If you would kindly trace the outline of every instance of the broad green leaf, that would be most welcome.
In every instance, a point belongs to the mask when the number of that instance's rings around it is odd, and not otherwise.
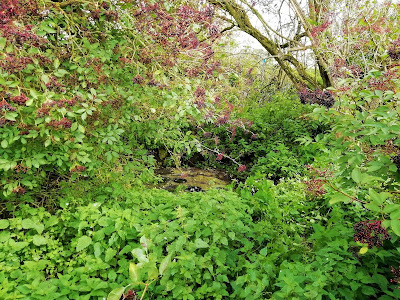
[[[41,27],[41,29],[45,31],[47,33],[54,33],[58,32],[56,30],[52,28],[48,25],[43,24]]]
[[[381,212],[381,207],[377,205],[372,203],[369,203],[365,205],[366,208],[374,212]]]
[[[63,77],[67,74],[69,73],[69,72],[63,69],[58,69],[58,70],[54,72],[54,75],[58,77]]]
[[[159,270],[157,268],[155,263],[150,263],[150,265],[148,265],[148,276],[150,279],[154,279],[154,280],[158,278]]]
[[[359,252],[360,254],[364,254],[367,253],[368,249],[368,246],[365,246],[361,248]]]
[[[118,288],[117,288],[113,290],[108,294],[107,299],[108,300],[120,300],[120,299],[123,294],[125,290],[125,287],[120,287]]]
[[[398,236],[400,236],[400,220],[396,219],[398,220],[391,220],[391,227],[394,233]]]
[[[143,248],[146,249],[147,249],[148,245],[148,242],[145,236],[142,236],[140,239],[140,243]]]
[[[18,116],[18,113],[14,112],[8,112],[10,113],[6,113],[4,116],[5,119],[12,121],[16,121],[16,117]]]
[[[33,237],[33,244],[37,246],[39,246],[47,244],[47,239],[44,237],[40,235],[36,235],[34,236]]]
[[[400,205],[398,204],[389,204],[387,205],[386,205],[383,211],[385,213],[390,213],[396,210],[400,210]]]
[[[137,283],[139,281],[139,277],[138,268],[136,264],[131,262],[129,265],[129,278],[130,278],[132,282]]]
[[[41,79],[45,84],[46,84],[50,82],[50,79],[48,75],[44,74],[42,74]]]
[[[3,220],[0,220],[0,230],[6,229],[9,225],[9,221],[5,219],[1,219]]]
[[[76,131],[76,130],[78,127],[78,123],[76,122],[74,122],[71,127],[71,131]]]
[[[23,219],[22,222],[22,228],[25,229],[30,229],[35,227],[35,223],[31,220],[33,219],[29,219],[29,218],[27,219]]]
[[[131,251],[133,256],[137,258],[140,263],[145,263],[149,262],[148,258],[143,249],[139,248],[136,248]]]
[[[383,96],[383,92],[380,90],[375,90],[375,95],[379,96],[377,97],[382,97]]]
[[[29,91],[31,96],[35,99],[37,99],[39,95],[35,90],[31,89]]]
[[[15,242],[11,244],[10,245],[10,246],[13,250],[18,251],[19,251],[24,248],[30,245],[30,243],[26,242]]]
[[[359,168],[355,168],[355,170],[354,168],[351,174],[352,179],[357,183],[360,183],[361,181],[362,174]]]
[[[27,106],[31,106],[33,103],[34,99],[33,98],[29,98],[25,104]]]
[[[111,248],[108,248],[105,252],[105,262],[108,262],[109,261],[116,255],[117,251]]]
[[[8,146],[8,141],[6,140],[2,140],[1,145],[2,148],[7,148]]]
[[[260,254],[264,256],[266,256],[268,253],[268,247],[264,247],[264,248],[260,250]]]
[[[60,67],[60,62],[58,58],[55,59],[53,64],[55,69],[58,69],[59,65]]]
[[[92,239],[89,237],[85,235],[79,238],[77,243],[76,250],[78,252],[86,248],[92,243]]]
[[[340,193],[335,193],[335,195],[334,193],[329,201],[329,204],[333,205],[334,204],[340,202],[348,203],[349,201],[349,197],[346,196]]]
[[[391,195],[389,193],[385,192],[378,193],[371,188],[369,189],[369,193],[371,200],[373,200],[376,204],[380,205],[384,203],[383,202]]]
[[[207,243],[201,239],[200,240],[199,238],[195,240],[195,244],[196,248],[207,248],[209,247],[208,243]]]
[[[393,221],[394,218],[395,220],[400,219],[400,210],[398,209],[396,210],[395,210],[390,213],[390,217]]]
[[[165,257],[162,261],[159,267],[159,275],[162,276],[165,272],[168,266],[171,261],[171,255],[169,255]]]

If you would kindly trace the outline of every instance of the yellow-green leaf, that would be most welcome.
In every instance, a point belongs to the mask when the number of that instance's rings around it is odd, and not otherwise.
[[[9,221],[5,219],[1,219],[3,220],[0,220],[0,228],[1,230],[6,229],[9,225]]]
[[[400,236],[400,220],[396,219],[398,220],[391,220],[391,227],[394,233],[398,236]]]
[[[361,169],[356,168],[354,169],[353,170],[351,174],[352,179],[357,183],[360,183],[361,181],[362,174],[360,170]]]
[[[133,282],[135,283],[139,281],[139,279],[138,268],[136,264],[131,262],[129,265],[129,276],[132,281]]]
[[[117,288],[113,290],[108,294],[107,299],[108,300],[119,300],[123,294],[125,290],[125,288],[124,287],[120,287],[118,288]]]
[[[165,272],[171,260],[171,255],[169,255],[165,257],[162,261],[159,268],[159,275],[162,276]]]
[[[92,239],[89,237],[84,235],[78,239],[78,242],[76,247],[76,251],[78,252],[86,248],[92,243]]]

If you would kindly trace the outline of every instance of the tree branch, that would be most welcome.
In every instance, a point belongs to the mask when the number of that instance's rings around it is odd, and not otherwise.
[[[206,0],[211,4],[219,7],[233,17],[240,29],[253,37],[260,42],[262,46],[266,49],[271,56],[273,56],[279,65],[288,76],[295,86],[298,87],[309,84],[317,88],[318,83],[307,74],[303,65],[293,56],[289,59],[282,59],[285,55],[280,49],[278,44],[270,39],[253,26],[246,12],[243,7],[231,0]],[[293,69],[285,60],[289,61],[294,66],[296,70]]]
[[[289,47],[293,45],[293,41],[298,42],[301,38],[306,37],[307,37],[307,33],[305,32],[304,32],[300,34],[296,34],[293,38],[292,40],[293,40],[279,46],[282,49]]]

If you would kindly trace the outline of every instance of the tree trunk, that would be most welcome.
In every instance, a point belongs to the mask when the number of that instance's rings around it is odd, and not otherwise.
[[[286,74],[295,86],[298,89],[305,86],[315,89],[320,88],[325,88],[331,86],[332,82],[327,65],[324,58],[314,48],[313,50],[322,80],[322,84],[317,81],[318,80],[307,73],[306,66],[297,60],[296,57],[289,53],[283,53],[279,44],[261,33],[258,29],[253,26],[245,10],[238,4],[231,0],[206,0],[211,4],[220,8],[231,16],[232,16],[240,29],[253,37],[261,43],[261,44],[275,60]],[[306,18],[295,0],[289,0],[293,5],[302,25],[306,31],[306,35],[312,40],[310,32],[311,27],[308,23]]]

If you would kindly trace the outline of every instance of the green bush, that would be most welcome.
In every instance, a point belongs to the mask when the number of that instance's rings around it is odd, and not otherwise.
[[[212,133],[211,137],[202,138],[202,142],[210,148],[215,148],[245,165],[253,174],[258,171],[263,173],[270,179],[276,180],[286,177],[291,177],[303,173],[303,165],[311,163],[316,153],[315,149],[310,146],[301,145],[298,139],[305,136],[315,136],[327,130],[329,126],[323,126],[320,122],[307,119],[303,116],[312,111],[312,107],[301,104],[294,91],[288,91],[284,93],[278,93],[272,97],[271,101],[259,106],[245,107],[239,116],[248,122],[252,123],[252,126],[245,129],[237,127],[234,135],[223,126],[217,127],[213,124],[203,126],[204,131]],[[237,165],[231,165],[229,160],[216,161],[215,154],[206,155],[206,164],[214,167],[227,169],[239,177],[244,177],[236,171]],[[218,137],[218,144],[215,143],[215,137]]]

